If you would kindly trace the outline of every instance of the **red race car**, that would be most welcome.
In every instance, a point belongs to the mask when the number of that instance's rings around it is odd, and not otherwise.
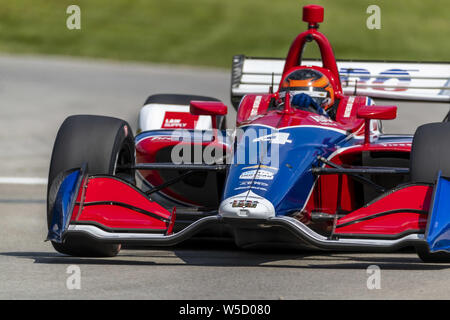
[[[48,190],[48,237],[57,251],[71,255],[94,256],[115,256],[122,245],[170,246],[195,236],[233,237],[238,247],[249,248],[264,245],[326,250],[390,251],[409,246],[415,247],[423,261],[449,261],[450,247],[450,125],[447,121],[420,126],[414,135],[387,135],[382,132],[381,121],[396,118],[397,106],[376,106],[371,97],[386,97],[402,99],[450,101],[445,83],[450,74],[448,64],[412,64],[336,61],[330,44],[318,28],[323,19],[323,7],[312,5],[303,7],[303,19],[309,27],[293,41],[285,61],[235,56],[233,61],[232,100],[237,110],[236,129],[226,130],[224,121],[228,107],[214,98],[182,95],[156,95],[149,97],[140,114],[138,134],[134,137],[131,127],[124,121],[114,118],[89,115],[71,116],[64,121],[56,137],[50,166]],[[302,60],[304,45],[316,41],[322,57],[321,61]]]

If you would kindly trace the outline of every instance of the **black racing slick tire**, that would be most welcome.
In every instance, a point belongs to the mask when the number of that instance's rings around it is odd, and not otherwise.
[[[424,246],[422,247],[416,248],[416,251],[419,257],[423,262],[430,263],[450,263],[450,254],[446,252],[438,252],[432,253],[430,252],[428,247]]]
[[[422,125],[417,129],[413,139],[410,161],[411,178],[412,182],[419,183],[426,183],[435,184],[439,171],[441,171],[443,176],[450,177],[450,122],[442,122],[440,123],[433,123]],[[441,262],[450,262],[450,253],[442,252],[431,253],[427,246],[415,248],[418,255],[422,261],[434,263]]]
[[[442,171],[442,175],[450,177],[450,122],[441,122],[439,123],[431,123],[420,126],[416,131],[413,140],[410,159],[411,178],[412,182],[423,183],[435,183],[439,171]]]
[[[116,118],[90,115],[75,115],[67,118],[60,127],[54,145],[50,164],[47,195],[47,225],[50,226],[55,198],[60,185],[67,171],[75,168],[79,168],[86,163],[88,174],[106,174],[119,176],[131,183],[135,183],[134,171],[130,169],[119,169],[124,166],[135,164],[135,149],[133,131],[127,122]],[[111,257],[117,255],[120,250],[120,245],[100,243],[81,236],[65,237],[63,243],[52,242],[53,247],[60,253],[75,256]]]

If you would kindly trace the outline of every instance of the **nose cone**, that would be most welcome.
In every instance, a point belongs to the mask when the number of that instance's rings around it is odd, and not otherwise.
[[[224,217],[231,218],[239,218],[262,219],[266,219],[275,216],[275,210],[273,204],[267,199],[256,194],[250,190],[245,192],[228,198],[222,201],[219,208],[219,214]]]

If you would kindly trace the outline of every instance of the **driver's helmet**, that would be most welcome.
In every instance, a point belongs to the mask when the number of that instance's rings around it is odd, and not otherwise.
[[[328,78],[321,72],[315,69],[309,68],[301,68],[293,71],[285,77],[283,82],[281,85],[279,92],[280,97],[284,99],[287,91],[290,95],[292,97],[297,94],[304,93],[308,95],[320,106],[326,111],[334,104],[334,90]]]

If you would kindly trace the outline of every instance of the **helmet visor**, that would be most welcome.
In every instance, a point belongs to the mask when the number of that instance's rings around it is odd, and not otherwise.
[[[312,90],[314,88],[305,88],[291,87],[289,91],[284,90],[280,93],[280,97],[283,98],[285,97],[285,93],[288,91],[291,99],[295,95],[303,93],[309,96],[320,106],[321,106],[328,101],[328,95],[326,91],[322,91]]]

